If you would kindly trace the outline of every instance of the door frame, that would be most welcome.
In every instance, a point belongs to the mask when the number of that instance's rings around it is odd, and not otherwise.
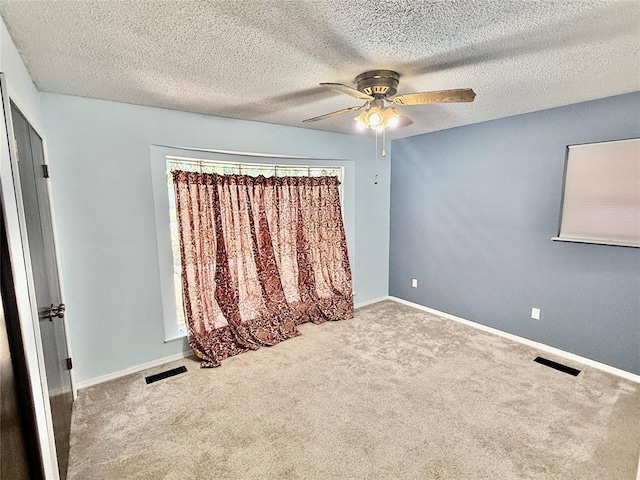
[[[47,181],[46,185],[51,223],[53,242],[61,303],[67,304],[66,299],[62,273],[62,268],[60,260],[60,254],[56,223],[55,212],[53,201],[51,181]],[[42,141],[44,164],[49,167],[47,142],[45,137],[33,124],[15,100],[9,96],[9,109],[12,102]],[[61,320],[64,326],[66,348],[68,357],[72,359],[72,353],[69,330],[68,319],[68,305],[64,316]],[[69,369],[71,384],[71,388],[74,402],[77,398],[77,385],[75,380],[74,369]],[[20,194],[20,210],[22,214],[21,221],[24,222],[24,211],[22,201],[22,195]],[[10,138],[14,138],[13,125],[10,111],[8,118],[11,122]],[[11,148],[15,149],[16,145],[14,144],[9,146],[12,157],[18,158],[16,153]],[[29,267],[28,274],[28,280],[33,285],[33,274]],[[25,248],[29,246],[25,241]],[[26,233],[26,222],[24,228]]]
[[[19,321],[23,339],[23,345],[34,406],[39,445],[46,479],[59,480],[58,466],[44,365],[39,327],[38,309],[35,303],[35,293],[31,263],[29,252],[20,183],[14,175],[18,170],[15,147],[14,136],[6,74],[0,72],[0,86],[4,117],[0,125],[0,201],[5,222],[8,246],[15,288],[15,296],[18,309]],[[74,384],[72,375],[72,389]]]

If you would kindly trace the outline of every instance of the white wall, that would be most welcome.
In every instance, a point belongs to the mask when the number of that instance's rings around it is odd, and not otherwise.
[[[352,159],[355,163],[355,232],[350,253],[357,303],[388,295],[389,170],[388,160],[379,161],[380,174],[378,186],[373,184],[375,159],[372,138],[250,122],[53,94],[41,94],[41,103],[47,137],[59,242],[77,381],[81,382],[185,351],[187,347],[184,340],[164,344],[164,336],[150,164],[150,144],[316,157]]]

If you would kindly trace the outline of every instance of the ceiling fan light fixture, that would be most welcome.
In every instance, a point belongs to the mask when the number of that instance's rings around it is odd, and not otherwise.
[[[373,106],[362,112],[355,118],[358,128],[363,129],[375,129],[379,132],[388,127],[398,126],[401,116],[400,112],[396,108],[392,107],[381,108],[377,106]]]
[[[368,126],[365,120],[366,112],[367,111],[362,111],[354,120],[356,121],[357,127],[358,129],[363,130],[367,129],[369,127]]]
[[[375,128],[383,125],[384,118],[382,110],[378,107],[374,106],[365,111],[365,116],[364,120],[366,125],[370,128]]]
[[[398,125],[401,115],[397,109],[393,107],[388,107],[383,110],[383,123],[384,127],[394,127]]]

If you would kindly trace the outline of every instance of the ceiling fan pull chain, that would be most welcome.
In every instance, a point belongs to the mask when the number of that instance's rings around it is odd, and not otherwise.
[[[382,139],[382,151],[381,153],[382,157],[386,157],[386,152],[385,148],[386,142],[386,129],[387,128],[383,129],[382,134],[383,138]]]
[[[375,133],[375,170],[374,185],[378,185],[378,132],[376,128]]]

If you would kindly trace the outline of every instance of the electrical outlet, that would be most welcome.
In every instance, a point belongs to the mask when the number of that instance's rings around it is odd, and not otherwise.
[[[532,307],[531,312],[531,318],[536,320],[540,320],[540,316],[541,310],[538,308]]]
[[[412,286],[413,288],[417,288],[418,284],[418,283],[417,279],[412,279]]]

